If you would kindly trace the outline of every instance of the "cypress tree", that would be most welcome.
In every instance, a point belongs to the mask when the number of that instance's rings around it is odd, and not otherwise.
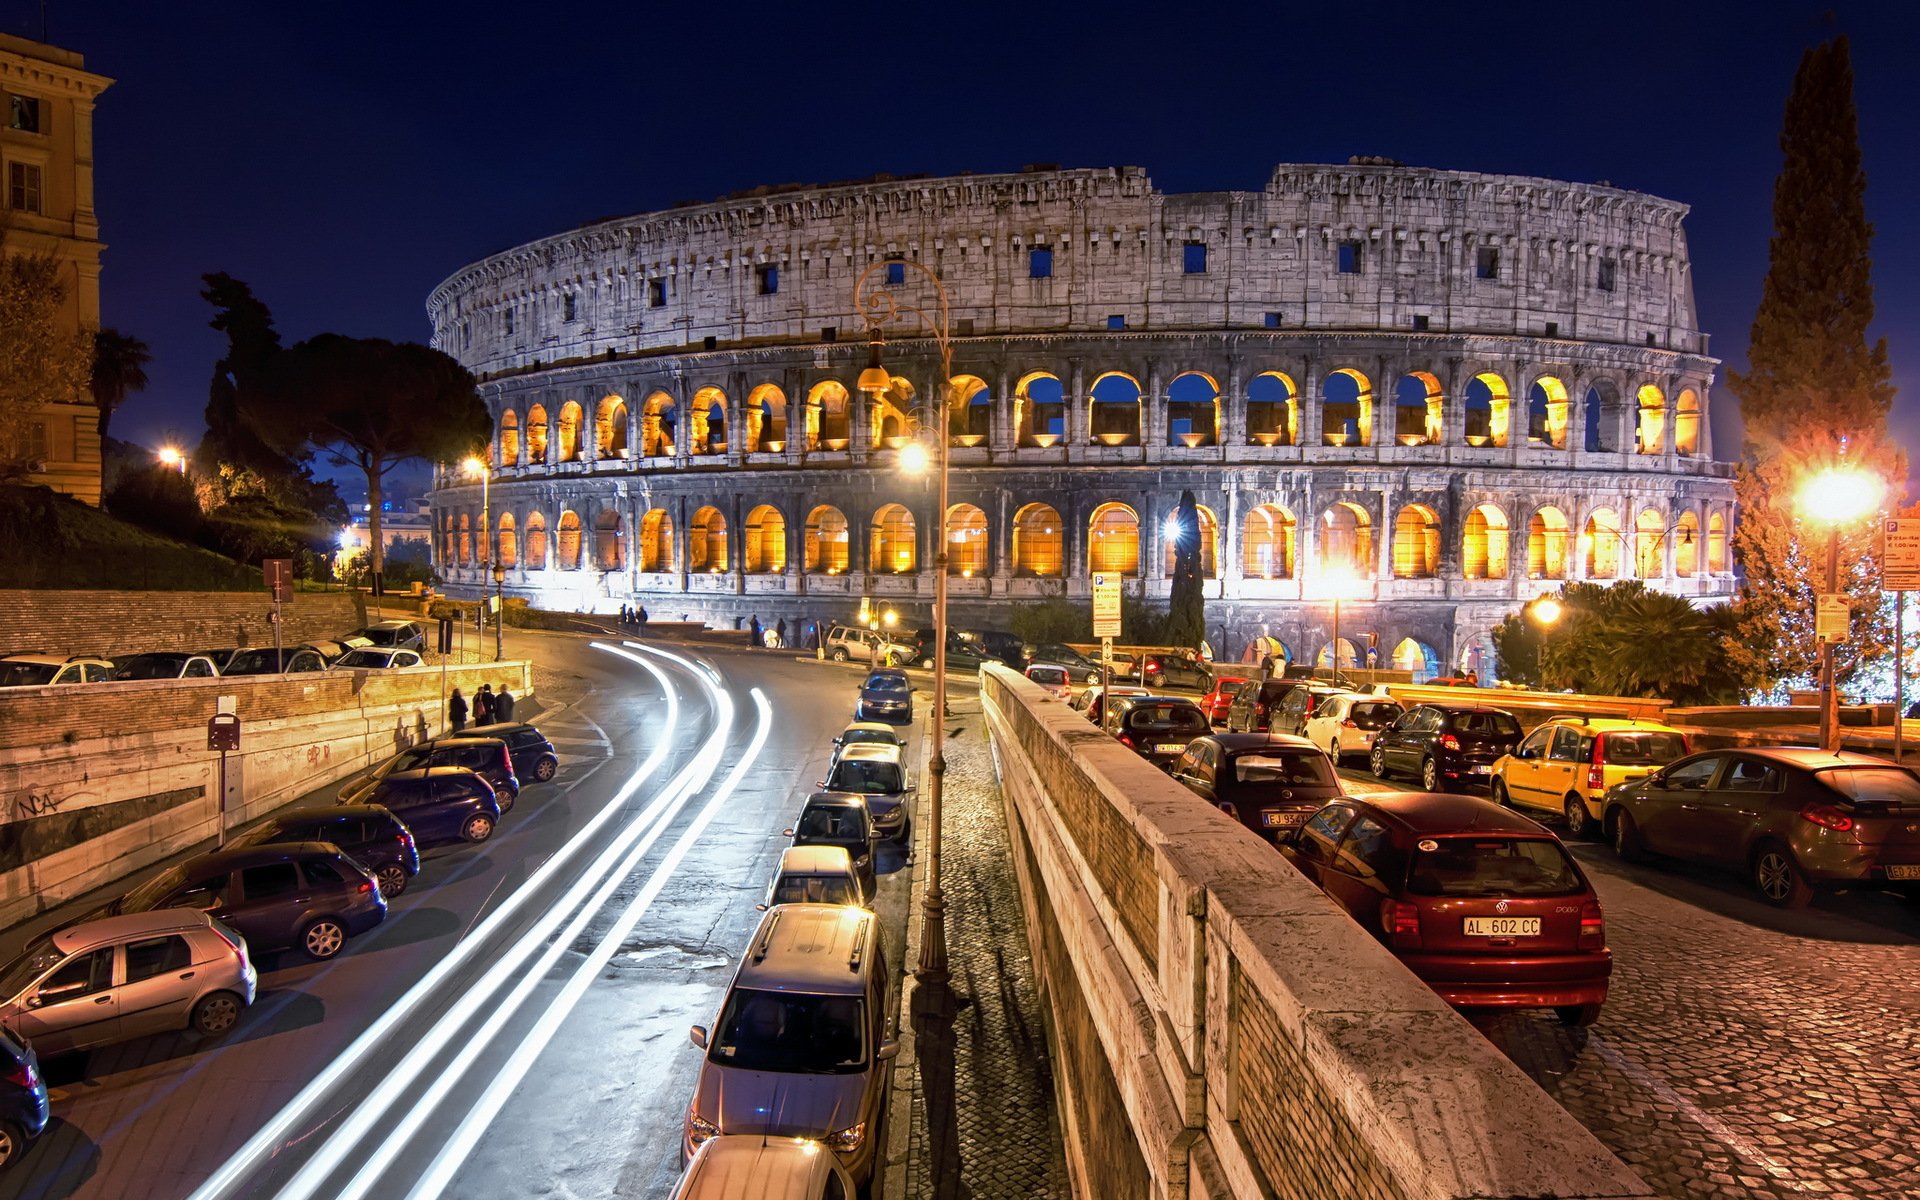
[[[1870,344],[1866,334],[1874,313],[1870,244],[1848,42],[1843,36],[1804,53],[1787,103],[1781,137],[1784,160],[1774,193],[1770,264],[1750,338],[1748,372],[1728,375],[1746,425],[1736,484],[1740,513],[1733,545],[1746,579],[1730,650],[1741,675],[1775,681],[1811,675],[1819,657],[1813,634],[1814,596],[1824,585],[1825,528],[1806,526],[1796,504],[1802,483],[1812,472],[1841,463],[1879,473],[1896,503],[1906,463],[1886,430],[1893,392],[1884,340]],[[1842,677],[1889,650],[1890,614],[1879,601],[1874,523],[1843,531],[1841,585],[1854,599],[1852,635],[1836,668]]]
[[[1170,532],[1174,545],[1174,559],[1168,616],[1164,636],[1168,644],[1197,650],[1205,636],[1204,597],[1200,566],[1201,553],[1199,517],[1196,498],[1190,489],[1182,492],[1179,504],[1173,511]]]

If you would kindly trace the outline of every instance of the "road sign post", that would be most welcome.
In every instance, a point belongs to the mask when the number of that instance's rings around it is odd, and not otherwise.
[[[240,749],[240,720],[236,713],[219,712],[208,720],[208,750],[219,752],[217,815],[218,819],[217,845],[221,848],[225,848],[227,836],[227,753]]]
[[[1093,633],[1102,643],[1101,702],[1103,724],[1111,687],[1114,640],[1121,636],[1121,577],[1116,573],[1093,573],[1092,578],[1093,610]]]
[[[283,604],[292,598],[292,559],[265,559],[262,563],[263,579],[272,596],[274,605],[273,622],[276,657],[276,671],[284,670],[283,639]]]
[[[1895,682],[1895,709],[1893,723],[1893,758],[1900,762],[1903,753],[1905,708],[1904,685],[1905,646],[1904,623],[1905,592],[1920,589],[1920,519],[1889,518],[1884,522],[1881,558],[1882,590],[1894,592],[1896,609]]]

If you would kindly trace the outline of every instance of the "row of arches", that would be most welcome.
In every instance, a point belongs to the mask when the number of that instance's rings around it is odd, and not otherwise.
[[[1528,516],[1522,543],[1503,508],[1487,502],[1469,510],[1461,530],[1459,573],[1468,580],[1507,579],[1518,566],[1528,579],[1565,580],[1576,562],[1582,578],[1693,576],[1727,572],[1727,528],[1723,515],[1685,512],[1671,525],[1657,509],[1642,509],[1629,528],[1612,507],[1592,509],[1577,533],[1560,507],[1544,505]],[[734,553],[744,574],[784,574],[796,549],[805,573],[842,574],[852,569],[852,525],[841,508],[815,505],[806,516],[797,545],[789,538],[788,517],[777,507],[763,503],[749,510],[737,538],[721,508],[701,505],[690,517],[685,546],[686,569],[692,573],[724,573],[734,569]],[[1369,579],[1378,575],[1374,517],[1359,503],[1335,502],[1314,518],[1314,574]],[[1249,509],[1241,523],[1239,575],[1254,580],[1292,580],[1299,569],[1300,527],[1292,509],[1268,502]],[[1031,502],[1014,512],[1009,565],[1016,577],[1058,578],[1068,570],[1066,522],[1052,504]],[[1085,567],[1088,572],[1140,576],[1144,541],[1139,514],[1127,504],[1107,501],[1092,509],[1086,524]],[[1392,523],[1388,573],[1395,579],[1434,578],[1443,572],[1441,520],[1432,506],[1415,503],[1400,507]],[[874,574],[915,574],[923,568],[918,522],[906,505],[888,502],[874,511],[866,524],[864,568]],[[969,578],[992,573],[987,514],[975,504],[958,503],[947,512],[945,536],[948,573]],[[545,517],[535,510],[518,523],[513,513],[500,513],[497,552],[500,566],[546,569],[549,551]],[[671,513],[654,507],[640,517],[637,569],[646,573],[680,570]],[[487,529],[465,512],[443,517],[442,552],[448,564],[484,565]],[[590,562],[600,571],[624,570],[629,565],[623,517],[610,507],[593,518]],[[551,565],[563,570],[582,569],[586,529],[577,513],[564,509],[555,524]],[[1199,567],[1203,578],[1218,578],[1222,555],[1220,522],[1204,504],[1198,510]],[[1176,549],[1170,528],[1160,540],[1164,574],[1172,574]]]
[[[839,381],[825,380],[811,386],[793,414],[785,390],[768,382],[753,388],[736,408],[720,387],[697,388],[684,409],[665,391],[649,394],[634,419],[623,396],[608,393],[589,412],[579,401],[564,401],[552,413],[541,403],[499,413],[494,450],[498,466],[627,459],[636,445],[639,457],[725,455],[737,434],[744,452],[837,451],[856,445],[897,448],[916,429],[916,389],[897,375],[888,390],[860,403]],[[1007,408],[1006,437],[1014,448],[1047,448],[1071,439],[1108,446],[1139,446],[1150,437],[1170,445],[1197,447],[1221,444],[1227,425],[1222,391],[1215,377],[1203,371],[1183,371],[1166,386],[1164,414],[1150,413],[1140,382],[1123,371],[1097,374],[1073,413],[1060,377],[1038,370],[1019,377],[1006,407],[983,379],[969,375],[955,376],[945,418],[953,445],[978,446],[994,439],[996,409]],[[1538,375],[1518,397],[1499,373],[1487,370],[1469,378],[1461,398],[1460,444],[1500,449],[1517,443],[1566,450],[1576,438],[1586,450],[1612,450],[1604,414],[1628,403],[1611,382],[1595,383],[1584,397],[1584,429],[1576,433],[1574,403],[1562,379]],[[1316,444],[1334,447],[1442,445],[1448,436],[1449,399],[1436,375],[1418,369],[1400,376],[1389,396],[1377,396],[1375,382],[1355,367],[1333,369],[1319,384]],[[1700,453],[1704,413],[1698,392],[1682,387],[1670,402],[1662,387],[1647,382],[1631,398],[1633,450],[1643,455]],[[1244,390],[1242,445],[1299,446],[1307,437],[1299,389],[1289,374],[1270,370],[1253,376]]]

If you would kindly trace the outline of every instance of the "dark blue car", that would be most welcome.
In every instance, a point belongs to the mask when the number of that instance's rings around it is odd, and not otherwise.
[[[15,1039],[10,1032],[0,1028],[0,1168],[10,1165],[24,1153],[30,1141],[44,1131],[49,1119],[49,1099],[46,1085],[35,1054],[31,1047]]]
[[[912,722],[912,687],[903,672],[875,671],[861,686],[855,716],[857,720],[905,724]]]
[[[500,808],[494,788],[481,776],[467,768],[443,766],[392,772],[353,799],[354,804],[381,805],[406,825],[421,848],[481,842],[489,839],[500,819]]]

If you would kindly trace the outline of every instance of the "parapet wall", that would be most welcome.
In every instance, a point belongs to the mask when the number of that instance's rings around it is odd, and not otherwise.
[[[1306,1200],[1447,1200],[1547,1197],[1622,1200],[1653,1195],[1638,1177],[1263,842],[1156,771],[1012,671],[983,671],[982,696],[1000,776],[1033,950],[1055,1040],[1069,1161],[1077,1195],[1104,1197],[1285,1197]]]
[[[268,593],[0,590],[0,653],[116,656],[144,652],[272,645],[272,602]],[[359,592],[296,593],[283,607],[285,645],[336,637],[366,624],[365,598]]]

